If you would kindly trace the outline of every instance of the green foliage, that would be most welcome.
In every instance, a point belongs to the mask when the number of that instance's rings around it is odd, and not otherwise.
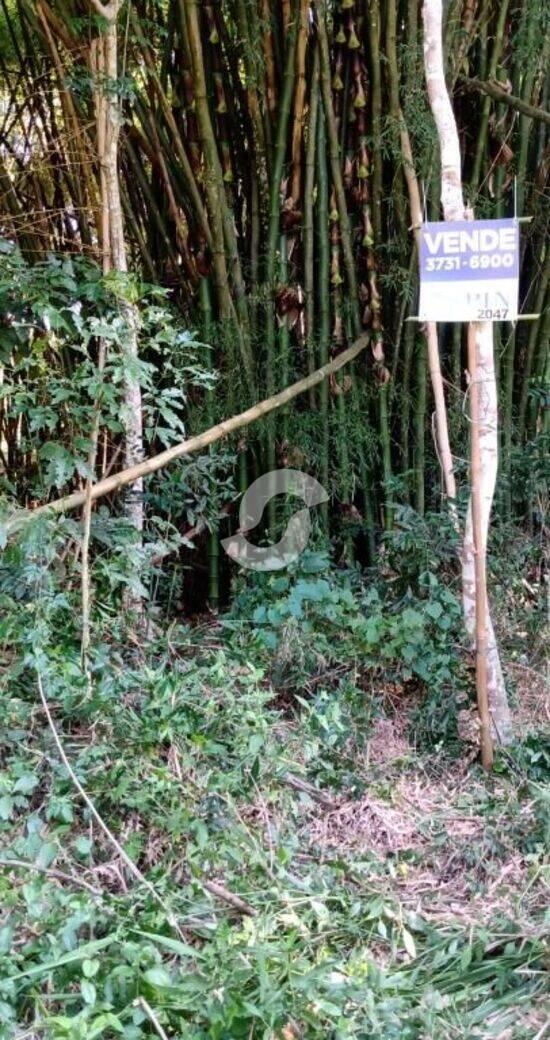
[[[102,279],[96,266],[78,258],[64,259],[52,258],[30,267],[16,250],[1,254],[0,275],[0,311],[6,316],[0,344],[5,367],[1,395],[7,406],[6,423],[21,423],[22,434],[17,447],[22,458],[30,455],[34,463],[25,467],[14,485],[42,499],[52,488],[63,489],[77,474],[86,478],[90,435],[96,404],[100,406],[100,437],[119,438],[124,428],[124,386],[129,376],[139,379],[142,391],[145,442],[149,445],[165,447],[185,437],[185,411],[189,390],[212,388],[216,377],[198,362],[199,343],[179,323],[166,303],[164,290],[140,285],[131,277],[111,274]],[[140,340],[146,345],[138,360],[133,359],[128,349],[134,317],[124,305],[129,298],[138,303]],[[106,359],[103,375],[97,370],[96,357],[99,338],[105,343]]]
[[[389,583],[365,582],[359,572],[336,569],[326,554],[305,552],[288,575],[254,575],[236,598],[227,622],[239,630],[246,645],[252,645],[273,653],[272,675],[275,684],[297,689],[329,668],[344,665],[351,671],[382,667],[394,681],[406,683],[413,679],[425,682],[439,700],[444,690],[452,685],[458,671],[458,656],[451,643],[460,631],[461,610],[457,598],[432,572],[424,571],[417,575],[416,588],[409,586],[396,592]],[[398,542],[407,535],[403,532],[395,536]]]
[[[88,461],[95,410],[99,408],[99,445],[105,463],[115,456],[124,431],[126,379],[137,378],[141,387],[145,446],[153,453],[186,438],[190,395],[203,395],[214,387],[217,375],[199,359],[206,347],[181,325],[163,290],[139,283],[134,277],[111,272],[103,279],[96,266],[81,258],[51,258],[31,266],[9,245],[0,253],[0,312],[5,316],[0,335],[0,352],[4,365],[0,397],[6,429],[18,429],[0,475],[0,488],[6,495],[5,513],[12,499],[46,501],[50,494],[64,492],[89,475]],[[148,523],[146,544],[142,553],[135,546],[135,533],[125,520],[111,517],[102,505],[92,519],[93,576],[100,607],[109,613],[111,596],[131,582],[134,592],[147,597],[147,583],[138,577],[149,557],[177,550],[185,541],[181,529],[201,523],[214,524],[226,503],[234,498],[231,452],[222,451],[185,462],[154,478],[147,490]],[[128,349],[137,319],[140,351],[137,361]],[[107,357],[102,374],[97,367],[98,340],[102,339]]]
[[[0,1036],[37,1026],[55,1040],[121,1035],[136,1040],[155,1036],[147,1006],[168,1033],[203,1040],[288,1037],[294,1027],[307,1036],[383,1040],[447,1035],[470,1036],[489,1013],[502,1025],[510,1007],[536,1000],[542,989],[540,973],[544,948],[535,928],[526,933],[503,921],[488,927],[433,926],[419,913],[401,906],[390,880],[396,868],[365,847],[359,856],[304,857],[308,796],[296,800],[284,782],[287,772],[302,773],[305,752],[309,774],[328,776],[324,764],[333,747],[332,781],[336,787],[346,774],[340,731],[346,710],[357,726],[366,725],[356,698],[316,696],[291,731],[276,708],[262,669],[251,664],[241,645],[220,647],[219,632],[178,629],[142,650],[137,661],[112,641],[93,651],[91,696],[82,681],[77,646],[57,627],[51,630],[46,609],[23,654],[5,660],[0,691],[4,720],[1,745],[4,764],[0,792],[0,855],[5,863],[0,882],[4,915],[0,929]],[[62,766],[34,693],[37,667],[72,765],[100,813],[168,908],[164,909],[127,874],[114,849],[91,820]],[[315,582],[315,592],[295,591],[313,637],[312,605],[318,613],[321,632],[332,605],[354,617],[344,586],[331,598],[321,581],[331,586],[322,557],[312,556],[298,580]],[[212,897],[202,883],[216,878],[253,907],[254,917],[241,916]],[[487,850],[491,840],[493,804],[486,798]],[[178,920],[184,938],[174,933],[167,912]]]

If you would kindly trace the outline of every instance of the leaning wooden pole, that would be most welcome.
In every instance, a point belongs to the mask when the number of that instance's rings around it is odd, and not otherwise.
[[[485,665],[478,670],[477,689],[483,740],[491,742],[491,730],[487,735],[482,728],[486,710],[483,701],[487,699],[495,734],[502,743],[509,741],[512,731],[510,715],[499,655],[487,601],[485,563],[490,514],[496,481],[498,440],[498,422],[492,327],[489,323],[476,323],[470,331],[470,388],[476,382],[475,398],[479,404],[477,415],[472,417],[476,436],[472,438],[472,496],[468,511],[462,557],[463,597],[465,624],[476,650],[476,658],[485,655]],[[442,39],[442,0],[423,0],[425,72],[429,101],[437,129],[441,156],[441,198],[444,215],[446,221],[473,219],[473,213],[465,207],[462,190],[460,145],[455,118],[445,80]],[[474,530],[474,501],[479,509],[477,539]],[[481,750],[484,761],[490,761],[492,748],[487,746]],[[473,458],[474,448],[479,451],[479,458]],[[479,565],[479,556],[483,556],[483,567]],[[486,669],[486,684],[481,680]]]
[[[352,346],[314,372],[271,397],[199,434],[137,464],[101,480],[94,485],[90,494],[93,501],[116,491],[158,471],[177,459],[193,454],[203,449],[285,405],[291,400],[321,382],[357,357],[369,345],[370,337],[365,333],[357,339]],[[73,493],[30,511],[21,511],[12,516],[6,525],[7,535],[11,535],[39,514],[59,515],[81,507],[86,501],[86,490]]]

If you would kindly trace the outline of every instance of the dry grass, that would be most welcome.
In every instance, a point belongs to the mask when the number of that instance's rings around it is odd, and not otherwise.
[[[370,791],[358,799],[341,798],[335,810],[310,812],[304,826],[304,840],[321,860],[328,856],[353,854],[387,863],[387,871],[373,871],[373,884],[392,891],[406,909],[417,911],[439,924],[459,919],[465,924],[480,924],[499,914],[521,922],[543,913],[550,893],[550,872],[541,858],[518,851],[513,830],[527,834],[536,825],[534,803],[527,801],[518,806],[508,781],[497,777],[490,779],[491,808],[485,813],[488,787],[485,779],[472,771],[472,761],[478,754],[467,738],[463,757],[435,775],[428,773],[408,742],[406,718],[377,719],[364,761],[364,779],[369,782],[368,766],[376,777]],[[517,725],[524,729],[540,725],[543,690],[532,684],[517,713]],[[395,775],[396,761],[405,761],[405,768],[397,779]]]

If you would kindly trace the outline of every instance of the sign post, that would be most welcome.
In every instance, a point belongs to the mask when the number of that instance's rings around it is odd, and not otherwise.
[[[421,321],[444,322],[480,322],[515,321],[518,315],[519,267],[519,224],[516,218],[511,219],[439,222],[424,223],[420,230],[420,286],[419,317]]]

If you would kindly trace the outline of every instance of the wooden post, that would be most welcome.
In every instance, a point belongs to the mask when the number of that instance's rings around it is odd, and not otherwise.
[[[480,748],[483,767],[488,770],[492,769],[493,757],[493,746],[488,697],[488,622],[486,568],[486,547],[483,533],[482,478],[480,440],[480,411],[478,341],[476,323],[470,323],[468,327],[468,363],[470,382],[469,386],[471,430],[470,434],[471,464],[471,503],[475,572],[475,641],[477,702],[480,722]]]

